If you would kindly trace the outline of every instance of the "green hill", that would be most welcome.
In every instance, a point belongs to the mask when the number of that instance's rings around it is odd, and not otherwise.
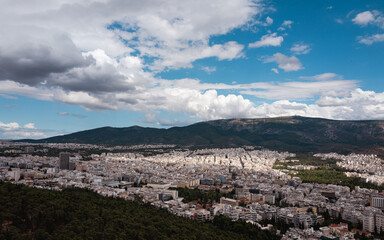
[[[39,190],[21,185],[16,185],[0,182],[0,239],[34,239],[39,240],[60,239],[64,240],[87,239],[193,239],[279,239],[276,235],[259,230],[255,226],[241,222],[233,222],[229,219],[220,216],[212,223],[202,223],[173,215],[164,210],[158,209],[154,207],[124,200],[104,197],[88,190],[80,189],[67,189],[60,191]]]
[[[38,140],[19,140],[32,142],[81,143],[115,145],[158,144],[175,144],[183,146],[206,147],[233,147],[247,145],[259,146],[271,149],[295,152],[329,152],[333,151],[343,153],[355,152],[364,153],[371,153],[384,155],[384,121],[341,121],[315,118],[295,117],[264,118],[260,119],[233,119],[202,122],[183,127],[175,127],[167,129],[145,128],[136,126],[124,128],[118,128],[106,127]]]

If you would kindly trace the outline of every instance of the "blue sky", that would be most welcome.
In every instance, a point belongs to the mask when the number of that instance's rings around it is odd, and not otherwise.
[[[179,126],[212,119],[247,117],[251,118],[296,115],[337,119],[384,119],[384,5],[379,1],[337,1],[333,0],[261,1],[242,0],[236,1],[213,0],[209,2],[200,0],[194,1],[161,0],[155,1],[92,0],[80,2],[72,0],[47,2],[42,0],[21,1],[3,0],[0,14],[0,60],[0,139],[39,138],[105,126],[124,127],[134,125],[157,127]]]

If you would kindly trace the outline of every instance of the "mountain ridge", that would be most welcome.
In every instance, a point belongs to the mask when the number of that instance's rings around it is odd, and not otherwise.
[[[295,116],[267,118],[239,118],[214,120],[195,123],[184,127],[156,128],[135,126],[118,128],[112,127],[104,127],[77,132],[65,135],[36,140],[16,140],[20,142],[53,143],[82,143],[112,145],[161,144],[175,144],[181,146],[206,147],[235,147],[247,145],[259,146],[280,151],[305,152],[328,152],[333,151],[341,153],[357,152],[362,153],[384,154],[384,120],[336,120]]]

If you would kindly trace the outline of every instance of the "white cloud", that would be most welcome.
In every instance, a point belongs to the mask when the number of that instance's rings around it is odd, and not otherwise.
[[[289,20],[285,20],[282,24],[278,29],[280,31],[284,31],[286,28],[291,29],[291,27],[293,23],[293,21]]]
[[[213,45],[208,40],[213,36],[225,34],[234,29],[249,24],[253,20],[260,17],[263,7],[258,1],[244,0],[225,2],[218,0],[213,0],[208,3],[202,0],[198,0],[189,2],[173,0],[169,1],[164,0],[145,2],[135,0],[131,1],[118,0],[112,1],[105,1],[93,0],[78,2],[69,0],[63,1],[52,1],[48,4],[41,0],[33,0],[26,2],[4,0],[0,12],[0,33],[2,37],[0,41],[0,63],[3,67],[0,71],[0,80],[13,80],[32,85],[42,82],[52,74],[58,75],[75,69],[79,71],[93,63],[83,58],[82,53],[101,49],[112,58],[129,56],[133,53],[143,60],[144,65],[158,71],[165,69],[190,67],[192,62],[199,59],[210,57],[216,57],[220,60],[231,60],[242,56],[241,52],[243,48],[240,44],[232,42]],[[266,22],[270,24],[274,21],[267,16]]]
[[[296,71],[297,71],[304,68],[302,65],[302,64],[298,58],[294,56],[290,57],[280,53],[276,53],[271,57],[264,58],[263,61],[265,63],[273,62],[277,62],[279,68],[284,70],[285,72]]]
[[[367,26],[368,24],[372,24],[377,26],[380,28],[384,29],[384,15],[380,11],[374,10],[372,11],[368,11],[362,12],[356,15],[352,20],[354,23],[363,26]]]
[[[220,61],[231,60],[244,57],[244,46],[237,42],[212,43],[212,37],[227,34],[233,30],[257,22],[264,9],[261,2],[249,0],[228,1],[212,0],[208,2],[203,0],[188,1],[168,0],[150,1],[98,0],[76,1],[72,0],[56,1],[31,0],[26,1],[3,0],[0,10],[0,67],[0,93],[20,95],[48,101],[54,101],[81,106],[87,110],[125,110],[142,112],[149,116],[162,110],[174,113],[182,113],[192,118],[197,118],[205,120],[219,118],[271,116],[296,114],[331,117],[338,116],[337,110],[352,108],[349,104],[355,104],[348,95],[358,86],[355,80],[324,80],[313,78],[314,82],[295,82],[275,83],[257,82],[249,84],[207,84],[195,79],[166,80],[156,77],[156,73],[167,70],[193,67],[194,61],[205,58],[215,58]],[[35,128],[34,124],[0,123],[1,135],[14,138],[42,137],[45,133]],[[263,62],[276,62],[279,68],[287,72],[304,69],[300,61],[296,56],[290,57],[277,52]],[[280,46],[284,38],[275,33],[271,33],[262,37],[253,47],[270,46]],[[240,94],[246,94],[269,99],[280,99],[274,103],[257,106]],[[310,99],[320,95],[322,105],[297,103],[287,100]],[[344,99],[345,104],[341,106],[324,106],[326,97]],[[291,28],[293,21],[285,20],[279,29]],[[380,21],[380,15],[372,11],[375,21],[368,20],[370,25]],[[267,16],[263,22],[267,26],[273,24],[273,19]],[[223,95],[218,90],[230,90],[238,93]],[[75,116],[65,112],[61,116]],[[363,109],[360,114],[370,113]],[[350,118],[356,115],[345,115]]]
[[[295,54],[299,55],[302,54],[306,54],[310,52],[311,50],[311,48],[307,45],[303,43],[295,43],[291,48],[290,50]]]
[[[375,21],[375,18],[373,14],[369,11],[364,11],[366,12],[362,12],[356,15],[354,19],[351,20],[356,24],[362,25],[364,26],[371,22]]]
[[[20,128],[20,125],[18,123],[14,122],[12,122],[7,124],[0,122],[0,129],[2,130],[9,131],[14,130]]]
[[[29,129],[35,129],[34,123],[27,123],[29,124],[26,124],[25,123],[24,128]]]
[[[267,15],[266,22],[266,23],[268,26],[273,24],[273,19],[268,16]]]
[[[384,93],[377,93],[370,91],[364,91],[360,89],[354,89],[346,95],[342,97],[330,96],[323,96],[318,101],[313,104],[308,104],[282,100],[277,101],[270,104],[265,103],[251,110],[252,113],[250,117],[268,117],[289,116],[296,115],[312,117],[318,117],[345,120],[370,119],[384,119]]]
[[[376,93],[372,91],[364,91],[360,89],[355,89],[346,96],[342,98],[334,96],[324,96],[319,99],[316,103],[319,108],[329,108],[329,111],[332,116],[337,119],[384,119],[384,93]]]
[[[281,46],[282,41],[284,40],[282,36],[277,36],[277,33],[271,33],[273,34],[268,34],[261,37],[261,40],[257,41],[253,43],[250,43],[248,47],[251,48],[257,48],[261,47],[276,46],[274,47]]]
[[[358,37],[358,41],[363,44],[368,45],[370,45],[377,42],[384,42],[384,34],[374,34],[374,35],[363,37]]]
[[[285,100],[279,100],[272,103],[265,103],[257,106],[253,103],[241,96],[229,95],[228,96],[218,95],[215,90],[211,90],[201,95],[187,94],[185,102],[180,103],[180,109],[184,103],[186,107],[188,115],[196,116],[200,119],[208,120],[213,119],[241,117],[247,117],[251,118],[262,117],[271,117],[297,115],[313,117],[319,117],[335,119],[384,119],[384,93],[377,93],[368,91],[364,91],[360,89],[354,89],[345,91],[343,95],[338,95],[332,96],[332,94],[321,96],[319,100],[312,104],[308,104]],[[189,98],[193,95],[193,99]],[[180,94],[175,92],[173,94]]]
[[[343,20],[338,18],[339,19],[335,19],[335,23],[336,22],[340,24],[343,24],[345,22]]]
[[[282,26],[286,27],[291,28],[291,26],[293,23],[293,21],[289,20],[285,20],[282,24]]]
[[[0,93],[5,87],[9,93],[19,92],[21,95],[23,90],[29,93],[34,91],[38,92],[37,97],[47,98],[44,100],[57,101],[79,105],[89,110],[101,110],[105,109],[116,110],[128,110],[142,112],[147,114],[156,112],[162,110],[173,113],[184,113],[189,117],[202,119],[206,120],[209,119],[231,117],[247,117],[247,110],[251,111],[252,102],[240,95],[232,94],[226,95],[218,94],[217,90],[226,90],[239,91],[240,94],[256,96],[265,99],[310,99],[323,94],[331,94],[335,96],[344,96],[346,91],[356,88],[358,82],[351,80],[332,80],[316,82],[290,82],[278,83],[258,82],[247,84],[231,84],[231,85],[220,83],[214,84],[202,83],[198,80],[192,79],[182,79],[178,80],[158,80],[154,85],[145,87],[131,92],[119,92],[113,93],[97,92],[92,94],[84,92],[65,91],[55,88],[38,89],[31,87],[25,88],[25,86],[7,81],[0,82]],[[71,115],[70,113],[64,112],[59,114],[65,116]]]
[[[35,128],[34,124],[32,123],[28,123],[21,127],[18,123],[14,122],[8,123],[4,123],[0,121],[0,138],[6,139],[10,139],[31,138],[42,138],[47,136],[41,131]]]
[[[362,12],[356,15],[356,16],[352,21],[356,24],[360,25],[361,26],[366,26],[369,24],[375,25],[380,28],[384,30],[384,14],[379,11],[375,10],[371,11],[368,11]],[[370,36],[361,36],[357,37],[357,38],[360,44],[361,43],[366,45],[370,45],[377,42],[383,42],[384,40],[384,34],[378,33],[380,34],[374,34]]]
[[[300,79],[315,80],[321,81],[335,79],[340,79],[344,78],[342,76],[335,73],[322,73],[324,74],[320,74],[313,76],[301,76]]]
[[[270,17],[268,15],[265,19],[265,21],[257,20],[256,20],[252,22],[256,25],[258,25],[262,26],[267,27],[273,24],[274,20]],[[248,25],[247,27],[249,27]]]
[[[201,69],[209,74],[216,71],[216,67],[215,66],[211,67],[207,66],[203,66]]]
[[[357,82],[353,80],[329,80],[327,81],[321,81],[307,82],[299,81],[293,82],[275,83],[277,84],[270,83],[266,83],[252,86],[248,86],[248,88],[240,91],[241,94],[252,95],[264,99],[276,99],[297,100],[301,100],[314,98],[317,96],[329,95],[336,96],[344,96],[347,92],[352,90],[356,88]]]
[[[159,110],[163,110],[173,113],[184,113],[189,118],[207,120],[221,118],[246,117],[271,117],[289,115],[298,115],[342,119],[355,119],[384,118],[384,93],[377,93],[356,89],[358,81],[348,80],[328,80],[335,74],[320,74],[313,77],[314,82],[285,82],[276,84],[263,82],[248,84],[236,84],[232,85],[222,84],[205,84],[193,79],[185,79],[173,81],[166,80],[159,82],[160,85],[145,89],[141,92],[113,94],[113,97],[105,93],[97,96],[100,101],[90,103],[90,96],[75,98],[71,94],[59,91],[51,96],[52,100],[57,99],[58,93],[63,94],[62,98],[73,101],[78,105],[99,109],[104,109],[112,105],[119,109],[124,109],[143,112],[154,113]],[[41,135],[37,129],[34,134],[24,130],[33,125],[26,125],[22,127],[18,123],[1,124],[4,137],[11,138],[11,134],[15,137],[21,138],[31,136],[40,137]],[[256,105],[243,95],[252,95],[264,99],[285,99],[268,104]],[[315,99],[317,95],[321,98],[312,105],[288,100]],[[240,95],[231,94],[225,95],[218,94],[217,90],[230,90],[240,90]],[[15,85],[22,89],[23,86]],[[136,101],[130,101],[133,97]],[[23,128],[23,132],[17,129]],[[70,113],[62,113],[66,115]]]
[[[191,68],[194,61],[203,58],[215,57],[219,60],[231,60],[243,57],[242,51],[244,47],[236,42],[231,41],[224,44],[217,44],[208,47],[204,44],[198,44],[190,47],[183,50],[173,51],[155,49],[141,49],[146,53],[154,54],[153,50],[160,55],[166,55],[166,57],[155,60],[150,68],[155,71],[161,71],[165,69]]]
[[[276,74],[280,74],[279,73],[278,69],[274,68],[272,68],[271,71],[275,72]]]

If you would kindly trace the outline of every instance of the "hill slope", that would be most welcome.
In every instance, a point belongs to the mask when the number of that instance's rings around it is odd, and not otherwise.
[[[38,140],[27,140],[33,142],[49,142],[64,143],[68,142],[79,143],[121,145],[150,144],[175,144],[184,146],[225,147],[233,147],[247,145],[254,145],[272,149],[296,152],[327,152],[334,151],[342,153],[355,152],[384,154],[384,121],[341,121],[315,118],[295,117],[288,117],[257,119],[239,119],[217,120],[198,123],[184,127],[175,127],[167,129],[145,128],[136,126],[125,128],[117,128],[107,127],[78,132],[66,135]]]
[[[53,191],[30,188],[26,186],[0,182],[0,239],[72,239],[176,239],[280,239],[275,235],[260,230],[256,227],[243,221],[234,223],[229,219],[221,217],[216,218],[213,223],[202,223],[173,215],[162,209],[158,209],[149,205],[144,205],[118,198],[111,198],[103,197],[89,190],[79,189],[66,189],[62,191]]]

